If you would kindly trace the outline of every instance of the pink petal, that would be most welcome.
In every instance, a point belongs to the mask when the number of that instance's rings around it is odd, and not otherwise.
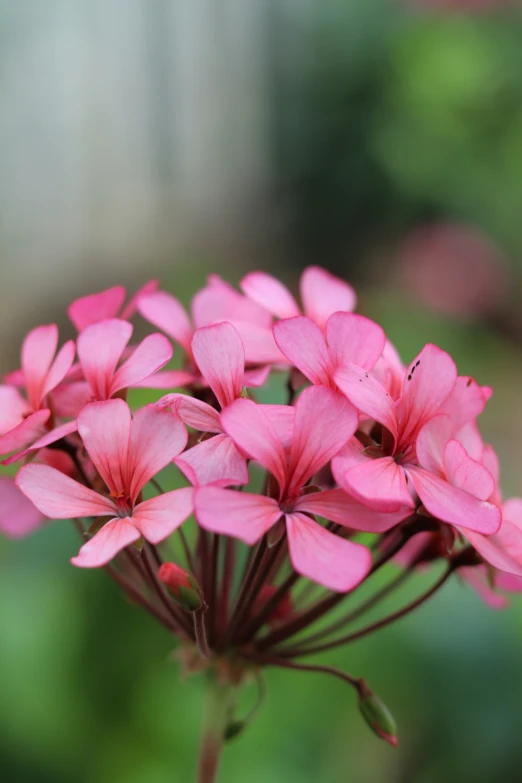
[[[80,332],[88,326],[103,320],[114,318],[118,315],[125,299],[126,291],[124,287],[120,286],[116,286],[98,293],[85,296],[78,299],[71,303],[68,309],[68,314],[70,319],[79,332]]]
[[[420,468],[408,466],[408,474],[424,506],[432,515],[441,520],[457,526],[464,526],[479,533],[492,534],[498,531],[501,520],[501,512],[497,506],[479,499]]]
[[[49,370],[42,389],[42,398],[54,389],[65,377],[73,364],[75,352],[75,345],[73,341],[67,341],[62,347],[56,356]]]
[[[9,538],[18,539],[24,538],[42,526],[46,520],[41,513],[16,485],[14,479],[8,476],[0,476],[0,533]]]
[[[388,340],[386,340],[382,355],[373,368],[372,373],[375,378],[382,384],[389,393],[393,400],[397,400],[401,393],[405,370],[397,350],[393,344]]]
[[[211,485],[195,489],[195,512],[198,523],[204,528],[210,531],[232,536],[241,540],[250,546],[256,543],[278,520],[283,515],[276,501],[268,497],[219,488]]]
[[[366,370],[371,369],[382,355],[386,340],[384,332],[380,326],[364,316],[352,313],[338,312],[331,315],[326,324],[326,337],[335,366],[350,364],[355,364]]]
[[[294,434],[291,446],[289,462],[289,476],[287,492],[291,494],[303,486],[317,471],[331,460],[349,440],[355,432],[358,422],[358,414],[351,404],[339,393],[323,387],[309,387],[300,396],[295,407],[295,415]]]
[[[190,386],[199,379],[193,373],[182,370],[167,370],[160,371],[149,377],[141,381],[134,383],[133,386],[137,388],[158,389],[170,389]]]
[[[495,491],[489,499],[493,504],[501,505],[502,501],[502,495],[499,484],[500,478],[500,466],[498,456],[492,446],[484,446],[482,457],[482,462],[493,478],[495,485]],[[464,444],[469,454],[471,454],[465,443]]]
[[[462,532],[473,546],[486,561],[503,572],[522,576],[522,498],[512,498],[504,503],[502,507],[502,522],[499,530],[495,535],[484,536],[462,527]]]
[[[394,403],[390,395],[382,385],[371,375],[365,370],[355,365],[346,365],[336,370],[334,376],[336,385],[358,410],[367,416],[381,423],[396,439],[397,433],[397,423]]]
[[[482,500],[486,500],[491,497],[495,489],[493,477],[483,465],[469,457],[464,447],[457,440],[450,440],[446,445],[444,452],[444,463],[447,479],[453,485]]]
[[[148,295],[140,297],[137,303],[137,308],[142,317],[164,332],[176,342],[182,346],[189,355],[191,350],[190,345],[193,330],[187,314],[180,302],[170,294],[162,291],[158,291]]]
[[[337,483],[346,491],[362,503],[367,505],[371,508],[384,512],[398,512],[404,507],[413,508],[415,504],[408,489],[405,472],[401,465],[397,464],[391,456],[375,459],[370,459],[345,471],[339,470],[339,464],[334,460],[332,467]]]
[[[139,504],[133,511],[133,522],[140,531],[145,539],[151,543],[156,544],[165,539],[175,530],[193,513],[194,505],[194,491],[191,486],[164,493]]]
[[[238,321],[256,325],[270,331],[272,320],[270,313],[250,299],[237,292],[233,287],[216,275],[210,275],[207,286],[200,290],[194,297],[192,301],[192,314],[194,323],[197,328],[224,321],[234,322]]]
[[[107,401],[92,403],[86,406],[80,414],[77,421],[79,434],[92,461],[112,494],[116,496],[123,491],[129,491],[129,486],[127,482],[128,470],[128,451],[131,422],[131,414],[128,406],[121,398]]]
[[[224,322],[196,330],[192,339],[192,353],[202,375],[216,396],[221,407],[225,407],[240,396],[244,382],[244,374],[245,354],[242,342],[236,329],[229,323]]]
[[[240,486],[248,483],[249,476],[245,459],[239,452],[230,437],[224,434],[220,434],[199,443],[176,458],[175,463],[191,483],[195,486],[214,484],[218,486]]]
[[[301,316],[283,320],[276,323],[273,328],[273,332],[276,343],[286,358],[306,376],[312,383],[329,386],[334,369],[324,335],[316,324],[311,319]]]
[[[43,391],[46,377],[55,355],[58,343],[58,328],[55,323],[44,326],[38,327],[29,332],[22,343],[21,361],[24,372],[29,401],[34,411],[39,408],[44,395]]]
[[[221,422],[224,430],[232,439],[241,452],[247,456],[256,460],[272,474],[278,481],[280,488],[284,486],[286,475],[287,461],[283,445],[269,419],[261,406],[248,399],[239,399],[229,406],[221,413]]]
[[[290,447],[294,432],[295,414],[295,409],[293,406],[281,405],[263,404],[262,409],[263,413],[269,420],[279,439],[286,450]]]
[[[483,441],[479,430],[476,421],[469,421],[458,430],[457,431],[453,430],[453,437],[459,441],[464,446],[470,457],[478,461],[482,460],[485,449]]]
[[[7,433],[22,422],[26,414],[31,412],[31,408],[15,387],[10,385],[0,385],[0,435]]]
[[[397,417],[399,422],[400,436],[399,448],[408,446],[414,441],[420,429],[432,415],[436,414],[453,389],[457,378],[456,367],[451,357],[435,345],[427,344],[412,363],[403,384],[402,396],[397,407]]]
[[[460,376],[457,379],[452,392],[440,408],[440,412],[449,416],[453,423],[455,432],[468,422],[473,420],[482,413],[490,396],[488,388],[479,386],[476,381],[468,376]]]
[[[130,427],[130,433],[128,447],[126,488],[128,486],[130,499],[134,502],[139,492],[151,478],[174,459],[186,446],[188,434],[179,417],[166,408],[151,404],[137,411]]]
[[[133,329],[130,323],[117,319],[98,322],[86,327],[79,336],[77,342],[78,355],[86,381],[90,384],[92,391],[98,400],[105,400],[110,397],[113,380],[117,365],[132,334]]]
[[[327,320],[334,312],[343,311],[352,311],[356,304],[356,294],[352,287],[326,270],[316,266],[311,266],[303,271],[300,282],[300,291],[304,309],[306,315],[317,323],[322,329],[325,325]]]
[[[52,395],[52,405],[56,416],[68,418],[72,417],[76,418],[82,409],[90,402],[94,401],[93,391],[88,383],[84,381],[76,382],[64,382],[54,389]]]
[[[235,327],[241,339],[245,353],[245,363],[250,364],[286,364],[285,358],[279,349],[275,342],[271,327],[267,327],[245,321],[230,319],[230,323]]]
[[[113,378],[110,390],[111,396],[121,389],[131,387],[147,379],[164,366],[172,357],[173,351],[172,346],[166,337],[158,333],[147,336],[135,349],[129,358],[116,372]]]
[[[328,531],[301,513],[286,514],[286,523],[290,558],[295,571],[330,590],[338,592],[347,592],[359,584],[369,572],[372,564],[371,553],[366,547],[346,540]]]
[[[7,373],[4,377],[4,383],[10,386],[16,386],[20,388],[25,388],[25,377],[24,373],[22,369],[18,369]]]
[[[159,281],[156,279],[152,279],[140,287],[127,303],[121,312],[120,317],[123,320],[128,320],[138,311],[138,303],[141,298],[156,292],[159,286]]]
[[[82,546],[77,556],[70,559],[71,563],[77,567],[88,568],[102,567],[107,564],[123,549],[140,538],[140,533],[129,518],[115,518],[106,523],[95,535],[95,536]]]
[[[47,433],[42,437],[37,440],[25,450],[16,453],[7,459],[2,461],[2,464],[11,464],[26,456],[29,453],[46,447],[54,443],[71,434],[77,430],[77,426],[76,421],[72,421],[59,426]]]
[[[499,589],[509,592],[519,593],[522,592],[522,577],[518,576],[502,571],[497,571],[495,574],[495,586]]]
[[[446,415],[435,415],[421,429],[417,438],[416,445],[416,452],[418,460],[421,466],[427,470],[437,475],[443,476],[445,471],[444,466],[444,450],[446,445],[452,434],[453,426],[450,418]]]
[[[488,606],[493,609],[503,609],[507,607],[508,603],[507,599],[503,596],[495,592],[491,587],[489,583],[487,571],[475,566],[460,568],[458,572],[459,576],[473,588],[484,602]]]
[[[339,469],[344,470],[359,464],[364,463],[370,460],[372,457],[365,453],[364,446],[356,437],[352,437],[348,442],[338,453],[332,461],[332,465],[337,464]]]
[[[270,373],[270,366],[266,365],[266,366],[257,367],[245,370],[244,375],[244,386],[251,388],[256,388],[264,385],[267,380]]]
[[[0,437],[0,455],[5,454],[23,449],[45,433],[45,424],[48,420],[51,413],[49,409],[43,409],[31,414],[18,425]]]
[[[489,564],[502,571],[522,577],[522,526],[511,521],[504,517],[499,531],[493,535],[482,535],[464,527],[459,528],[462,533],[477,551]]]
[[[81,517],[115,515],[116,507],[109,499],[86,487],[59,471],[47,465],[31,463],[22,467],[16,476],[16,484],[24,494],[43,514],[54,519],[63,519]]]
[[[259,304],[269,312],[281,319],[288,318],[299,315],[300,313],[297,303],[286,287],[280,281],[268,274],[261,272],[254,272],[246,275],[240,282],[240,286],[246,296]]]
[[[220,421],[220,414],[210,405],[202,401],[180,393],[174,393],[165,396],[160,399],[157,404],[164,407],[172,407],[177,413],[185,425],[189,426],[194,429],[201,432],[222,432],[222,427]]]
[[[381,513],[360,503],[341,489],[334,489],[320,492],[314,492],[301,496],[295,506],[295,510],[316,514],[326,519],[351,529],[377,533],[385,532],[398,524],[411,514],[411,507],[404,507],[394,513]]]

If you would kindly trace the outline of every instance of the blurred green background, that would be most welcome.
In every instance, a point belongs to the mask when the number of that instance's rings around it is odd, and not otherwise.
[[[72,298],[120,281],[131,287],[155,274],[185,303],[211,270],[237,281],[248,269],[265,268],[294,285],[303,265],[319,262],[356,285],[360,294],[359,310],[381,322],[407,362],[428,340],[453,353],[460,370],[495,388],[481,427],[501,455],[505,496],[521,494],[522,311],[519,305],[522,267],[522,15],[515,3],[488,3],[493,8],[441,9],[436,1],[334,0],[206,1],[11,2],[0,2],[0,163],[0,215],[1,371],[17,365],[20,339],[28,328],[53,319],[70,335],[64,308]],[[202,709],[201,678],[181,680],[170,635],[125,601],[103,573],[81,572],[67,563],[79,543],[67,522],[55,523],[24,542],[0,542],[0,779],[22,783],[184,783],[193,777]],[[225,749],[222,783],[470,782],[522,780],[522,603],[515,598],[505,612],[488,610],[471,590],[454,581],[415,615],[351,647],[316,659],[364,677],[391,708],[399,724],[400,745],[395,751],[377,740],[359,718],[351,690],[321,675],[268,671],[268,702],[246,734]],[[402,596],[418,593],[431,577],[421,573]]]

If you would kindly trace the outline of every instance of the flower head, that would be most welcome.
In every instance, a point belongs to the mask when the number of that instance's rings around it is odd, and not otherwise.
[[[167,536],[190,515],[192,508],[192,492],[190,488],[176,490],[145,501],[139,497],[141,489],[156,473],[173,459],[185,446],[187,434],[179,418],[169,411],[150,405],[137,412],[133,420],[128,406],[122,399],[90,404],[81,413],[78,420],[78,430],[86,450],[106,488],[102,494],[84,486],[53,468],[45,465],[29,464],[20,469],[16,481],[17,485],[42,513],[53,518],[110,517],[98,532],[81,548],[78,556],[72,559],[73,564],[84,567],[98,567],[110,561],[119,551],[143,536],[146,540],[156,543]]]

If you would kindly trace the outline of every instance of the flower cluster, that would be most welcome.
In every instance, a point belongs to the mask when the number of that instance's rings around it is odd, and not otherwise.
[[[48,519],[75,519],[84,543],[71,563],[83,568],[104,567],[121,588],[180,638],[187,666],[220,667],[236,683],[263,664],[331,672],[357,688],[362,713],[381,737],[396,742],[388,714],[364,682],[332,669],[297,663],[300,657],[355,640],[403,616],[427,599],[456,572],[492,605],[502,605],[505,592],[522,590],[522,499],[501,500],[496,452],[482,441],[476,422],[492,392],[468,376],[460,376],[449,354],[429,343],[406,367],[379,325],[354,311],[357,297],[350,286],[319,267],[308,267],[301,276],[300,305],[281,282],[262,272],[248,274],[240,283],[241,293],[213,274],[192,300],[190,316],[176,298],[149,282],[125,305],[126,291],[120,286],[74,301],[67,312],[79,335],[58,349],[58,328],[53,324],[34,328],[23,341],[20,369],[9,374],[0,388],[0,453],[4,464],[20,464],[17,474],[0,477],[0,530],[18,538],[40,527]],[[345,630],[421,565],[438,562],[445,567],[429,592],[377,622],[346,634]],[[345,598],[391,561],[401,572],[363,603],[307,636],[301,632],[336,609]],[[166,391],[159,400],[132,412],[126,400],[133,386]],[[130,318],[138,315],[159,330],[133,345]],[[277,377],[286,397],[276,404],[259,401]],[[179,488],[164,492],[155,476],[166,467],[170,484]],[[175,348],[183,354],[177,369],[167,368]]]

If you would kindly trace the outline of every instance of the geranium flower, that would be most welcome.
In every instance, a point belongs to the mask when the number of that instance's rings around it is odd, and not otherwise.
[[[290,292],[279,280],[263,272],[253,272],[246,275],[240,282],[240,287],[247,296],[277,318],[286,319],[301,315],[302,312],[323,330],[331,314],[340,311],[352,312],[356,305],[356,293],[350,285],[318,266],[309,266],[303,272],[300,279],[300,294],[303,307],[302,311]]]
[[[119,399],[89,404],[78,417],[78,431],[88,454],[108,490],[107,494],[96,492],[49,466],[34,464],[23,465],[17,476],[16,483],[21,490],[43,514],[56,519],[87,517],[109,517],[98,532],[81,548],[79,554],[70,561],[81,567],[97,567],[105,565],[120,551],[142,537],[154,544],[164,539],[192,513],[193,491],[191,487],[174,490],[144,501],[140,497],[141,490],[149,480],[184,449],[187,439],[187,433],[179,418],[167,409],[152,405],[147,406],[136,413],[132,421],[129,406]]]
[[[252,545],[281,520],[285,521],[291,563],[297,572],[333,590],[348,591],[362,580],[371,566],[370,553],[365,547],[335,535],[314,521],[310,514],[319,514],[334,522],[360,529],[356,505],[340,491],[307,493],[305,489],[307,483],[339,450],[356,429],[358,417],[355,409],[337,393],[325,388],[312,387],[304,391],[296,403],[293,433],[290,448],[286,449],[272,424],[260,406],[249,400],[238,400],[224,410],[221,416],[222,426],[242,451],[265,467],[278,483],[277,497],[270,497],[209,486],[196,489],[195,501],[197,521],[207,530],[234,536]]]
[[[123,286],[115,286],[97,293],[88,295],[77,299],[71,303],[68,309],[68,314],[70,319],[79,332],[83,331],[89,325],[105,320],[116,318],[127,320],[137,311],[137,304],[141,296],[149,294],[156,290],[158,286],[158,281],[153,279],[141,287],[125,306],[126,290]]]
[[[63,379],[71,367],[75,352],[74,341],[67,341],[57,353],[58,341],[58,327],[54,324],[38,327],[29,332],[22,345],[21,358],[21,369],[7,376],[8,384],[0,385],[0,455],[24,448],[36,440],[51,427],[51,409],[48,404],[48,396]],[[15,386],[19,386],[25,391],[26,397],[22,395]]]

